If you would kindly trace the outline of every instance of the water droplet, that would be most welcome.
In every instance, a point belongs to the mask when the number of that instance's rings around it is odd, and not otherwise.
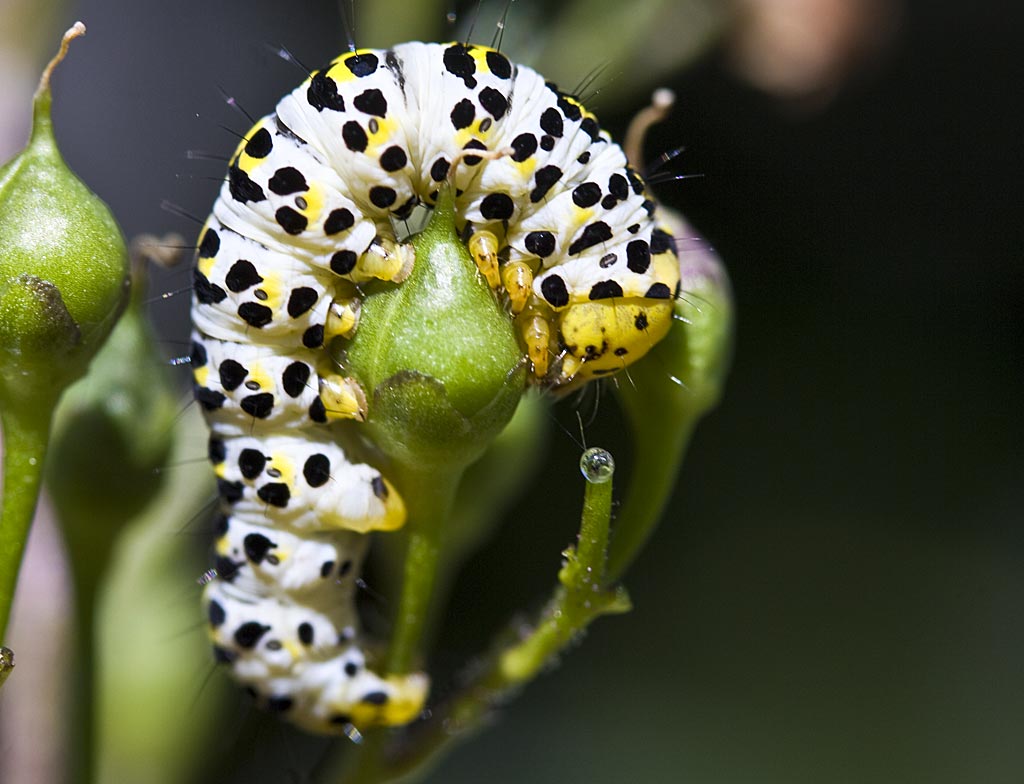
[[[598,484],[610,481],[614,473],[614,460],[612,456],[607,450],[597,447],[593,447],[586,450],[580,458],[580,468],[584,477],[588,482]]]

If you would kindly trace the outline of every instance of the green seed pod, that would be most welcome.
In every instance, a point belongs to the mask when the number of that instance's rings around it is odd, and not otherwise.
[[[66,34],[60,51],[45,71],[34,100],[33,127],[28,147],[0,169],[0,386],[0,403],[15,405],[14,400],[33,401],[55,399],[60,390],[85,373],[88,363],[112,328],[128,299],[127,255],[123,238],[109,209],[67,167],[56,144],[51,119],[50,72],[63,57],[69,41],[85,32],[80,22]]]
[[[675,397],[696,416],[706,413],[718,402],[731,361],[734,324],[734,310],[731,287],[726,270],[720,259],[708,245],[677,212],[663,208],[664,219],[675,236],[681,238],[680,261],[680,295],[675,303],[676,325],[660,347],[661,373],[654,363],[649,363],[644,371],[654,375],[659,387],[667,380],[674,388]]]
[[[361,382],[370,399],[368,425],[371,438],[398,466],[449,466],[460,471],[480,456],[509,421],[525,389],[520,350],[512,323],[499,304],[455,231],[453,198],[445,188],[427,228],[413,239],[416,257],[411,276],[399,286],[366,298],[359,329],[349,346],[345,367]]]
[[[83,375],[127,303],[129,282],[126,247],[116,223],[106,206],[66,167],[53,137],[49,80],[52,70],[64,58],[70,41],[86,32],[83,24],[77,22],[64,36],[60,50],[44,72],[34,99],[33,128],[28,147],[0,169],[0,405],[5,443],[3,512],[0,518],[0,641],[5,631],[22,552],[35,507],[52,412],[64,388]]]

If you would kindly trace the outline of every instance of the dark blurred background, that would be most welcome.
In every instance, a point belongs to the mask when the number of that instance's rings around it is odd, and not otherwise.
[[[682,211],[723,257],[733,281],[739,322],[733,368],[722,404],[698,429],[668,516],[627,579],[635,612],[597,623],[581,644],[439,768],[432,781],[549,782],[1018,782],[1024,779],[1024,422],[1022,203],[1021,12],[1013,3],[909,0],[904,3],[860,2],[872,15],[820,60],[795,58],[789,71],[769,67],[800,48],[799,30],[788,47],[749,3],[734,3],[715,38],[681,68],[655,75],[626,68],[606,75],[618,88],[594,100],[604,125],[619,135],[656,85],[671,85],[679,99],[674,114],[648,139],[648,155],[686,145],[674,170],[704,176],[660,187],[659,197]],[[303,77],[264,45],[286,44],[302,61],[315,66],[345,48],[337,3],[88,1],[57,12],[48,41],[76,17],[91,29],[55,82],[57,132],[70,165],[111,205],[127,233],[198,230],[159,206],[164,199],[202,217],[214,199],[221,163],[185,160],[186,149],[225,153],[247,124],[223,104],[220,87],[258,116]],[[443,634],[442,667],[468,654],[503,611],[538,602],[552,579],[581,497],[576,445],[553,427],[552,454],[530,495],[462,578]],[[511,56],[532,63],[531,35],[556,20],[560,4],[541,11],[523,1],[510,13]],[[590,443],[623,444],[618,414],[607,400],[587,435]],[[169,341],[181,340],[187,303],[181,297],[153,307]],[[548,76],[571,86],[603,59],[598,47],[592,60]],[[441,21],[401,36],[445,36]],[[167,290],[186,284],[180,275],[154,284]],[[572,410],[556,414],[569,429],[577,428]],[[628,444],[614,447],[628,466]]]

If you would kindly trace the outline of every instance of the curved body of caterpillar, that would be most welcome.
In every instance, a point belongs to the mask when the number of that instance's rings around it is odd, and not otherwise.
[[[445,180],[454,180],[458,226],[485,279],[507,302],[537,382],[560,390],[617,371],[646,352],[668,331],[679,275],[671,237],[655,223],[655,207],[618,146],[576,100],[494,50],[472,45],[407,43],[391,49],[345,53],[280,101],[275,112],[256,123],[234,154],[219,198],[201,235],[195,274],[193,360],[196,394],[211,426],[210,457],[218,474],[223,519],[216,547],[218,579],[206,586],[205,598],[216,655],[267,707],[316,732],[345,732],[349,726],[406,724],[420,712],[428,686],[423,674],[382,677],[371,670],[359,639],[352,590],[371,530],[394,530],[404,524],[405,508],[395,489],[371,466],[350,462],[332,435],[332,421],[365,418],[367,401],[359,385],[341,374],[324,348],[334,337],[349,337],[358,326],[360,282],[404,280],[413,262],[410,251],[397,241],[393,221],[406,218],[416,205],[433,205]],[[472,150],[505,151],[497,157],[472,156]]]

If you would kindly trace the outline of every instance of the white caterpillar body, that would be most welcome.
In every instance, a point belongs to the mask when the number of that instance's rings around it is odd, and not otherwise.
[[[435,204],[441,184],[454,177],[458,227],[491,286],[507,301],[538,383],[562,389],[614,372],[640,357],[667,332],[679,269],[670,238],[655,222],[655,207],[620,149],[577,101],[496,51],[475,45],[407,43],[391,49],[345,53],[280,101],[274,113],[257,122],[234,154],[221,193],[200,238],[195,278],[193,363],[197,397],[211,426],[210,457],[218,474],[223,520],[216,546],[218,579],[206,585],[205,598],[216,655],[264,706],[315,732],[338,733],[360,726],[406,724],[420,713],[428,688],[424,674],[380,676],[369,667],[352,595],[370,531],[392,531],[405,523],[405,507],[395,488],[374,467],[350,461],[332,433],[333,421],[366,417],[364,392],[332,363],[324,345],[352,335],[359,322],[361,284],[374,279],[401,282],[414,262],[392,227],[416,206]],[[494,159],[472,156],[473,149],[504,152]]]

